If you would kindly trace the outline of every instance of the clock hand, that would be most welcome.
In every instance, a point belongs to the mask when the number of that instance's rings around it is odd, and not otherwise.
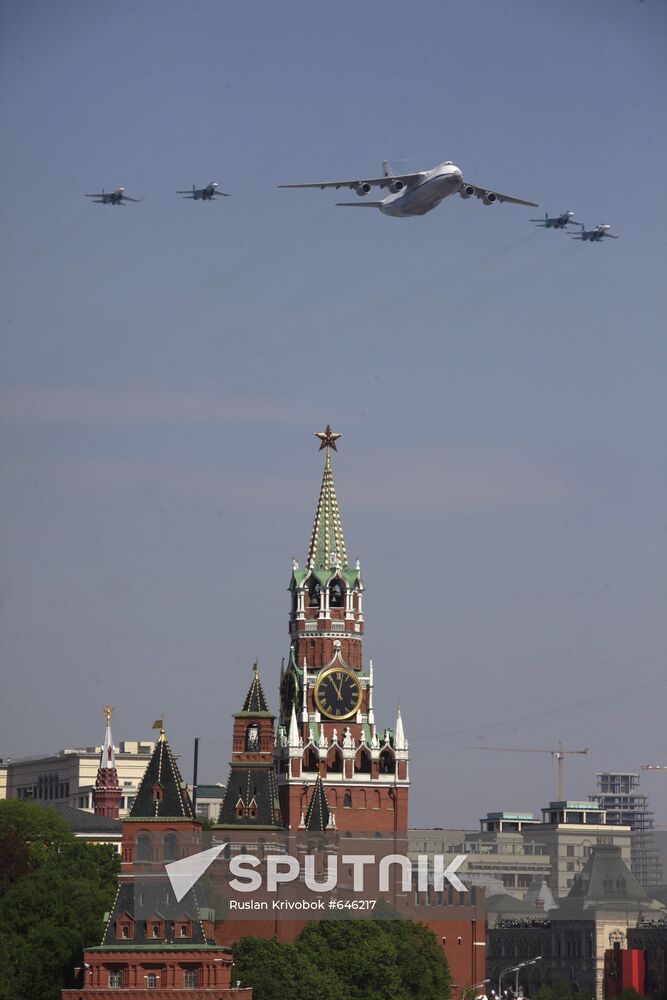
[[[342,700],[342,678],[340,682],[340,686],[336,686],[336,683],[332,675],[331,679],[332,685],[333,685],[337,695],[337,698],[339,701]]]

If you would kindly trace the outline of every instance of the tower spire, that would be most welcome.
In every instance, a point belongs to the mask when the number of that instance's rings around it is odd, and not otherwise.
[[[337,450],[336,441],[341,435],[332,431],[328,423],[324,432],[314,432],[320,440],[320,450],[326,449],[326,458],[321,488],[316,511],[307,560],[308,569],[327,570],[334,566],[347,567],[348,563],[331,463],[331,450]]]
[[[93,790],[93,807],[95,814],[119,819],[119,815],[122,792],[119,782],[116,767],[113,742],[110,724],[113,709],[108,703],[103,710],[106,721],[105,737],[100,756],[100,761],[95,784]]]

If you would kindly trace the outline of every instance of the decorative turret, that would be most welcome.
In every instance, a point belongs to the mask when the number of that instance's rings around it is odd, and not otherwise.
[[[234,714],[234,723],[231,768],[219,815],[218,825],[229,828],[242,826],[281,827],[281,821],[274,767],[275,733],[274,728],[275,716],[269,709],[259,675],[258,662],[254,661],[252,681],[241,711]]]
[[[95,785],[92,792],[94,813],[98,815],[110,817],[115,819],[119,818],[122,790],[119,783],[115,762],[115,756],[110,724],[113,709],[110,705],[106,705],[103,711],[106,719],[106,730]]]
[[[325,789],[322,779],[319,776],[314,787],[312,795],[304,820],[303,827],[310,832],[322,832],[335,827],[335,819],[329,809],[326,796]]]

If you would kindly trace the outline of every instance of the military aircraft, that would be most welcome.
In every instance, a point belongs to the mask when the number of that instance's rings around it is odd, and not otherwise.
[[[125,202],[131,202],[138,203],[139,200],[126,195],[124,187],[118,187],[113,191],[108,193],[103,190],[101,193],[93,194],[86,194],[85,197],[92,198],[99,204],[121,205]]]
[[[394,174],[388,162],[384,160],[382,176],[369,178],[362,175],[354,179],[278,185],[282,188],[349,188],[362,198],[374,187],[390,192],[381,200],[353,202],[337,202],[337,206],[378,208],[383,214],[395,217],[405,217],[423,215],[435,208],[444,198],[457,193],[465,199],[475,196],[487,205],[504,202],[537,208],[537,203],[512,197],[465,181],[460,169],[450,161],[446,161],[427,171]]]
[[[550,217],[546,213],[544,219],[532,219],[528,221],[536,223],[538,227],[541,226],[545,228],[562,229],[571,224],[580,225],[575,219],[572,211],[562,212],[558,217]]]
[[[591,230],[586,230],[583,223],[580,223],[581,227],[581,234],[573,235],[571,238],[584,241],[599,242],[605,237],[617,239],[621,237],[616,236],[610,232],[610,226],[606,224],[600,224]]]
[[[213,200],[215,196],[219,196],[230,197],[231,195],[218,190],[218,182],[212,182],[203,188],[197,190],[193,184],[192,191],[177,191],[176,193],[180,194],[185,198],[190,198],[194,200]]]

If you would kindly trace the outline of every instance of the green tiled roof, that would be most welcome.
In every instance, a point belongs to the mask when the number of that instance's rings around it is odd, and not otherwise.
[[[307,560],[308,569],[329,571],[333,560],[342,567],[348,567],[348,562],[330,459],[330,451],[327,447],[326,459],[321,488],[312,532]]]

